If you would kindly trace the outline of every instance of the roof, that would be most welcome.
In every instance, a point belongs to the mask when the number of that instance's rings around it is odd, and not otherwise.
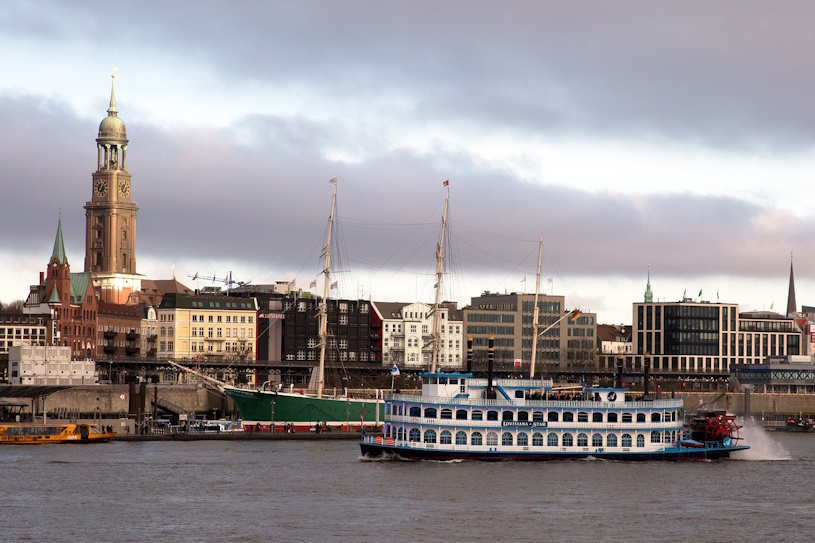
[[[98,316],[109,316],[135,318],[141,319],[145,317],[141,306],[116,304],[100,301],[98,304]]]
[[[372,304],[384,319],[396,319],[400,318],[400,313],[401,309],[410,304],[399,302],[373,302]]]
[[[141,284],[141,290],[139,294],[140,302],[145,305],[158,307],[161,302],[163,296],[168,293],[175,293],[194,294],[193,290],[187,287],[175,279],[163,280],[142,279]]]
[[[61,224],[61,216],[58,222],[58,226],[53,250],[52,252],[51,261],[56,260],[58,264],[63,265],[67,263],[67,257],[66,257]]]
[[[607,342],[630,342],[632,334],[632,327],[623,325],[597,324],[596,335],[599,340]]]
[[[71,287],[71,304],[81,304],[86,293],[87,293],[89,284],[92,286],[91,273],[82,272],[78,273],[70,273]]]
[[[49,385],[16,385],[2,384],[0,387],[0,398],[28,398],[44,396],[69,388],[69,386]]]
[[[404,307],[417,303],[421,303],[431,308],[434,304],[422,302],[412,302],[408,303],[400,302],[372,302],[372,304],[379,313],[383,319],[402,319],[401,312]],[[439,304],[443,308],[447,309],[448,313],[448,321],[461,321],[462,317],[456,303],[446,301]]]
[[[190,295],[179,293],[167,293],[162,299],[159,309],[190,309],[213,310],[257,311],[257,306],[255,298],[243,298],[231,297],[223,295]]]

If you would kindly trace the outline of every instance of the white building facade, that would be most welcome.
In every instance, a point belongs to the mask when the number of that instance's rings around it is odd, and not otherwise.
[[[383,365],[389,367],[395,364],[401,369],[425,370],[431,367],[433,348],[433,330],[434,324],[433,305],[420,302],[410,303],[372,302],[377,315],[382,321],[382,353]],[[439,338],[436,364],[438,369],[461,369],[464,365],[463,352],[464,354],[463,324],[460,314],[454,303],[446,302],[439,307]]]

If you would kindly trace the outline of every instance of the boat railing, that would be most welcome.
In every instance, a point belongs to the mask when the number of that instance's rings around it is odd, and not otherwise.
[[[394,393],[386,395],[388,400],[396,402],[402,401],[411,403],[434,404],[465,406],[525,407],[572,408],[580,408],[589,409],[594,408],[621,409],[676,408],[684,406],[683,399],[674,399],[643,401],[629,401],[624,403],[591,401],[569,400],[491,399],[460,397],[450,397],[415,395]]]
[[[459,427],[472,427],[472,426],[523,430],[525,428],[576,429],[587,429],[628,430],[651,431],[680,430],[685,427],[681,421],[642,422],[618,423],[544,421],[512,421],[490,420],[450,419],[418,417],[405,415],[392,415],[387,416],[387,422],[393,423],[429,425]]]

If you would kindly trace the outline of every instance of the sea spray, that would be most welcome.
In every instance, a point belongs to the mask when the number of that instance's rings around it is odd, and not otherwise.
[[[751,418],[746,420],[739,419],[737,422],[744,425],[739,432],[742,439],[739,443],[749,445],[751,449],[735,452],[730,456],[734,459],[756,461],[766,461],[789,460],[792,458],[788,450],[780,443],[772,438],[760,423]]]

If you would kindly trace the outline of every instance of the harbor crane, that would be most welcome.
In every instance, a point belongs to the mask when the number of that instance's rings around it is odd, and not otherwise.
[[[219,283],[223,283],[226,287],[227,293],[231,287],[235,285],[241,287],[249,284],[248,282],[234,281],[232,277],[232,273],[231,271],[223,278],[215,276],[205,276],[201,275],[197,272],[192,275],[188,275],[193,281],[197,280],[201,280],[210,281],[214,284]]]

